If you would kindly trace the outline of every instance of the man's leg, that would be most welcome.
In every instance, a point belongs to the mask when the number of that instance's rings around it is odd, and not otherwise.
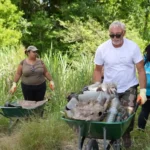
[[[134,109],[135,105],[136,105],[137,93],[137,86],[133,87],[132,87],[127,90],[123,93],[119,94],[119,98],[122,106],[126,107],[130,107]],[[131,138],[130,133],[133,129],[134,125],[134,118],[133,118],[130,125],[127,130],[125,134],[123,136],[124,147],[129,148],[131,145]]]

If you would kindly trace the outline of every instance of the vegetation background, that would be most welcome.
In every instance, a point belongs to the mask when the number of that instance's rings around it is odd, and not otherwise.
[[[46,98],[50,99],[45,108],[44,119],[34,119],[30,122],[24,121],[16,126],[10,136],[7,131],[8,131],[9,119],[0,115],[0,150],[77,150],[77,134],[61,120],[61,110],[63,110],[67,102],[65,97],[72,92],[78,93],[83,87],[92,83],[92,74],[94,65],[93,60],[96,47],[109,38],[108,33],[109,24],[115,20],[122,20],[126,25],[127,30],[126,37],[136,42],[139,46],[142,52],[147,44],[149,44],[150,36],[150,20],[149,16],[150,12],[150,0],[0,0],[0,73],[0,93],[1,97],[0,104],[2,107],[6,101],[15,101],[23,99],[20,84],[18,82],[17,91],[12,97],[8,92],[12,84],[14,74],[20,61],[25,58],[24,49],[30,45],[35,45],[39,50],[39,55],[47,66],[53,78],[56,85],[55,91],[51,91],[47,88]],[[135,127],[132,133],[133,145],[131,149],[134,150],[146,150],[150,149],[149,120],[146,128],[146,132],[139,132],[137,129],[137,116],[140,110],[139,107],[135,121]]]

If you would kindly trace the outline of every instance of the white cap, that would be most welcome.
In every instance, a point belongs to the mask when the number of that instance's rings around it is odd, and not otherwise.
[[[25,51],[37,51],[38,49],[34,46],[28,46],[27,50]]]

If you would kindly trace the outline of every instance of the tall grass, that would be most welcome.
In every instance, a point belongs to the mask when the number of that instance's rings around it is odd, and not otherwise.
[[[49,55],[45,55],[44,54],[43,59],[48,69],[51,74],[56,86],[55,92],[52,92],[48,90],[48,92],[51,98],[52,104],[53,109],[58,110],[60,110],[66,103],[66,97],[69,93],[74,92],[78,93],[83,87],[91,83],[93,68],[93,58],[92,58],[89,56],[81,56],[79,59],[79,61],[73,62],[70,65],[68,56],[67,55],[63,56],[59,53],[54,55],[50,53]]]
[[[0,55],[0,62],[1,60],[0,67],[0,94],[1,98],[0,100],[0,104],[3,104],[7,99],[7,101],[11,99],[13,97],[15,99],[17,98],[16,95],[12,96],[9,94],[9,90],[12,85],[13,80],[15,72],[16,72],[17,67],[20,62],[24,57],[24,52],[23,47],[19,47],[18,49],[13,48],[11,49],[8,48],[1,50]],[[20,89],[18,89],[17,91],[18,95],[17,93],[18,96],[20,92]]]
[[[55,54],[49,53],[50,54],[41,56],[42,61],[43,60],[52,76],[55,83],[56,87],[55,91],[52,91],[47,87],[46,97],[50,98],[50,100],[47,104],[45,108],[46,109],[44,119],[37,119],[37,120],[33,118],[31,122],[24,121],[16,126],[11,136],[7,136],[8,119],[0,115],[0,150],[47,150],[66,150],[65,145],[69,143],[73,145],[69,150],[73,150],[77,149],[77,143],[76,146],[74,141],[78,140],[77,139],[77,135],[60,119],[61,117],[60,111],[64,108],[67,102],[65,97],[72,92],[79,93],[84,86],[91,84],[92,80],[93,64],[93,57],[83,55],[76,61],[71,60],[71,63],[67,55],[63,56],[59,53]],[[6,100],[11,100],[15,101],[23,98],[20,86],[18,82],[17,91],[11,98],[8,93],[8,92],[12,83],[14,74],[18,65],[21,60],[25,58],[24,53],[21,46],[18,50],[10,49],[11,50],[2,51],[0,54],[0,61],[1,59],[0,68],[0,92],[1,96],[0,103],[2,106]],[[137,118],[140,108],[139,109],[136,116],[134,129],[131,134],[132,134],[133,145],[131,150],[148,150],[150,146],[149,142],[150,138],[149,134],[150,132],[150,122],[147,123],[146,132],[140,132],[137,128]]]
[[[0,149],[7,150],[33,150],[37,149],[42,150],[50,150],[48,149],[57,150],[62,150],[63,142],[68,143],[65,141],[69,141],[73,138],[72,130],[60,119],[61,117],[60,110],[64,108],[67,102],[65,97],[71,92],[75,92],[79,93],[83,87],[91,83],[93,68],[93,58],[89,56],[81,56],[78,61],[70,62],[67,55],[63,56],[59,53],[55,54],[49,53],[50,54],[41,56],[42,61],[43,60],[52,76],[56,87],[55,91],[51,91],[48,86],[47,88],[46,97],[50,98],[50,100],[47,104],[45,108],[46,109],[45,114],[45,119],[41,120],[34,120],[28,123],[24,122],[19,125],[21,126],[16,126],[17,128],[13,131],[13,135],[8,137],[6,133],[8,125],[8,119],[0,115],[0,126],[2,138],[0,138]],[[15,73],[18,65],[25,57],[24,50],[21,48],[17,50],[12,49],[0,52],[0,58],[1,62],[0,67],[1,76],[0,81],[0,91],[1,97],[0,104],[3,105],[7,100],[15,101],[23,98],[20,85],[20,81],[17,85],[17,90],[15,94],[10,97],[9,92],[8,92],[11,86],[13,79]]]
[[[64,141],[72,141],[70,140],[74,138],[74,135],[71,129],[66,126],[65,123],[60,120],[58,116],[52,114],[46,119],[32,119],[32,121],[30,122],[22,122],[21,124],[17,125],[17,130],[10,136],[4,136],[1,138],[0,139],[0,150],[45,150],[50,150],[48,149],[57,150],[62,150],[64,146]]]

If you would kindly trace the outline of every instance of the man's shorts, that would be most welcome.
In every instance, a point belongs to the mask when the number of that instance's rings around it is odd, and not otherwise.
[[[139,85],[134,86],[130,88],[123,93],[117,93],[119,94],[119,98],[122,106],[127,106],[134,107],[136,103],[137,95],[137,87]]]

